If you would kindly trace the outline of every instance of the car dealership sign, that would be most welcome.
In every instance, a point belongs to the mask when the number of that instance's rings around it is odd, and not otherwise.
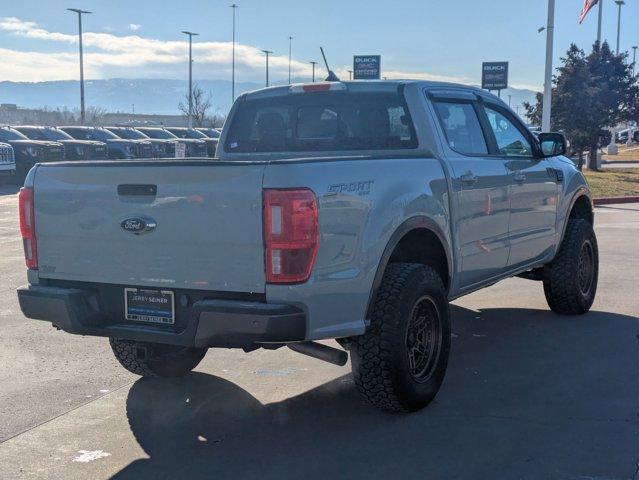
[[[354,55],[353,74],[353,78],[356,80],[369,80],[380,79],[381,73],[381,55]]]
[[[488,90],[500,90],[508,88],[508,76],[509,62],[484,62],[482,65],[482,88]]]

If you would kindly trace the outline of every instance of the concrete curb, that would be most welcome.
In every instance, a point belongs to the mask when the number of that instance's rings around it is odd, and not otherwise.
[[[630,203],[639,203],[639,196],[627,196],[625,197],[612,197],[594,198],[594,206],[601,205],[619,204]]]

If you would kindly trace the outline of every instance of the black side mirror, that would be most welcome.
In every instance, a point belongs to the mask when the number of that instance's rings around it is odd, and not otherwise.
[[[544,157],[552,157],[554,156],[565,155],[567,150],[567,141],[563,134],[557,133],[539,133],[538,136],[540,147]]]

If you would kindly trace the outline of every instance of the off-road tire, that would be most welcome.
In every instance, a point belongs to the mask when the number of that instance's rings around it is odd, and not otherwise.
[[[366,332],[353,340],[351,350],[352,369],[355,383],[359,391],[370,404],[383,410],[395,412],[411,412],[424,408],[434,399],[443,381],[447,366],[451,339],[449,306],[445,287],[441,279],[434,269],[420,264],[397,263],[388,266],[375,298],[370,318],[371,323]],[[423,306],[428,318],[427,325],[437,325],[437,334],[429,334],[428,338],[434,338],[433,348],[424,350],[434,353],[426,355],[428,368],[421,378],[411,371],[409,339],[415,313]],[[415,365],[415,357],[412,358],[413,370]]]
[[[145,377],[179,377],[187,374],[197,366],[206,354],[207,348],[191,348],[169,345],[110,338],[110,344],[116,358],[123,367],[135,374]]]
[[[583,314],[589,311],[595,299],[598,280],[598,250],[596,237],[591,224],[584,219],[571,219],[568,223],[564,237],[558,253],[551,263],[544,267],[544,292],[550,309],[558,314],[571,315]]]

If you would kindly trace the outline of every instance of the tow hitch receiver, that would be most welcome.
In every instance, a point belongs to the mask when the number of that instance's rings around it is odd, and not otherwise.
[[[344,366],[348,360],[348,355],[346,351],[341,350],[322,344],[310,341],[303,342],[299,342],[286,344],[290,349],[296,352],[321,360],[340,366]]]

